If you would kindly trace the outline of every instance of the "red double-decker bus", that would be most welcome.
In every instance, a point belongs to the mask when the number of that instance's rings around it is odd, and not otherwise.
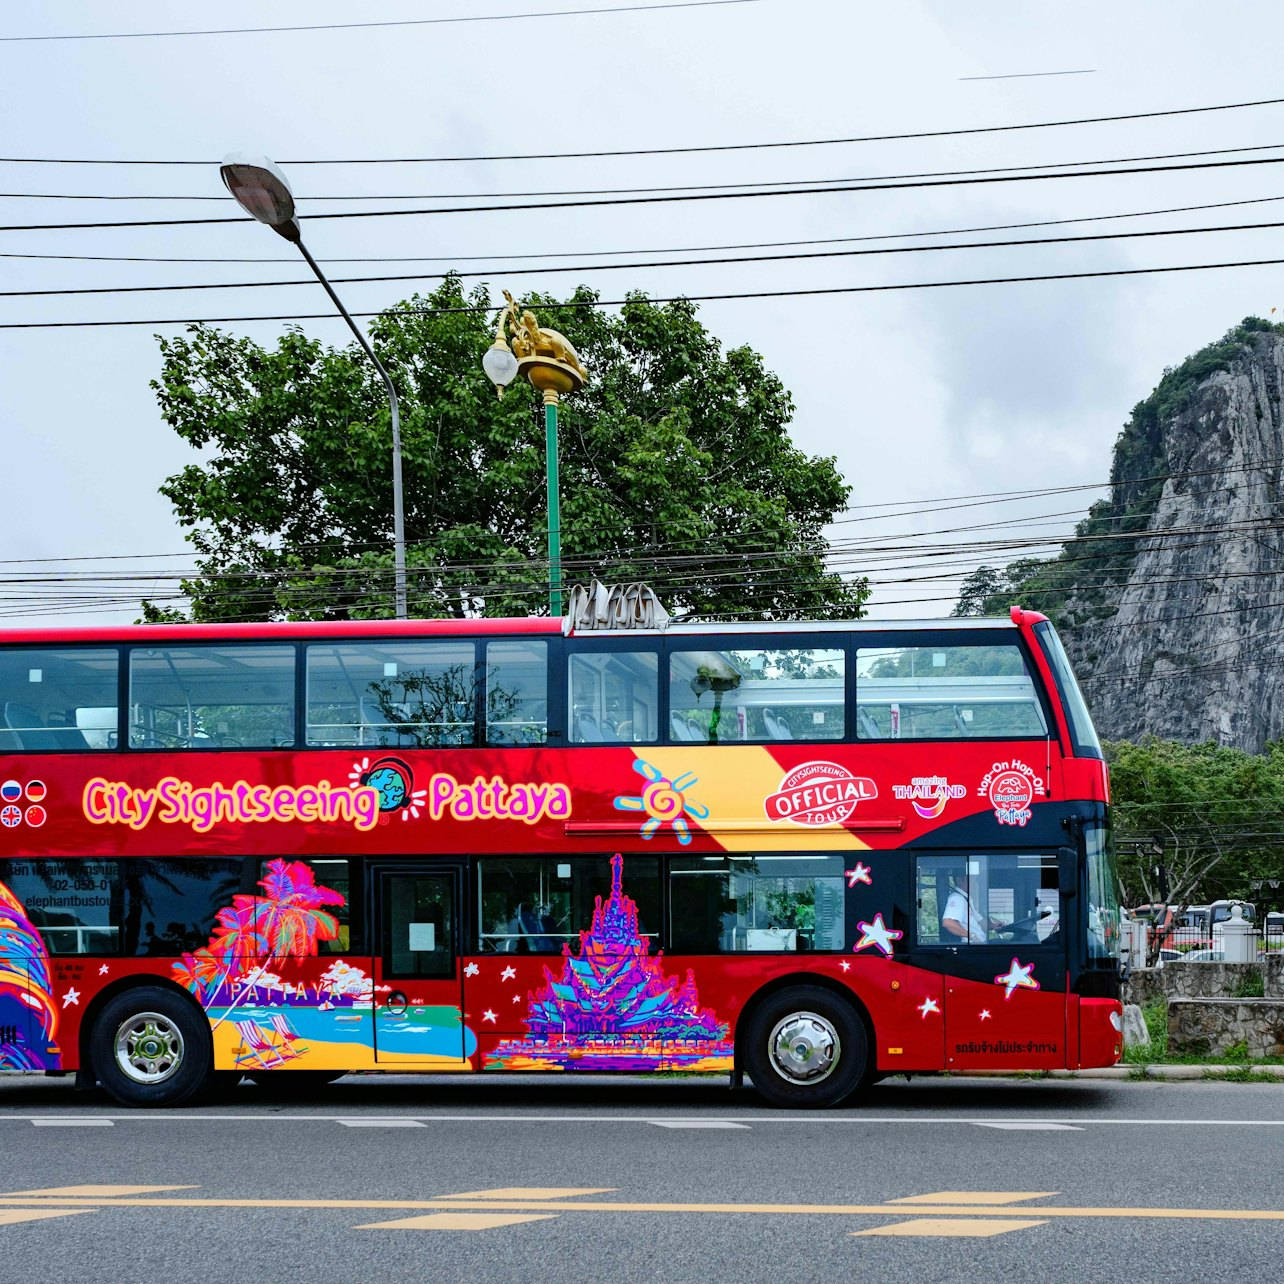
[[[1116,883],[1108,836],[1106,771],[1091,722],[1050,623],[1016,609],[1009,620],[720,625],[587,632],[546,619],[27,630],[0,635],[0,1068],[75,1074],[129,1104],[177,1105],[223,1077],[335,1079],[347,1071],[698,1071],[743,1075],[772,1103],[823,1107],[893,1073],[1110,1065],[1121,1055]]]

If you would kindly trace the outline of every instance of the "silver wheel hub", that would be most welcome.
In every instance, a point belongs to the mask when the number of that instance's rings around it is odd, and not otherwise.
[[[173,1076],[182,1064],[184,1044],[181,1032],[170,1018],[156,1012],[144,1012],[132,1016],[119,1026],[115,1041],[115,1058],[120,1070],[133,1082],[143,1084],[157,1084]]]
[[[771,1066],[780,1076],[791,1083],[812,1084],[828,1077],[837,1066],[841,1053],[841,1042],[835,1026],[824,1017],[812,1012],[797,1012],[789,1015],[776,1024],[769,1037],[768,1050]]]

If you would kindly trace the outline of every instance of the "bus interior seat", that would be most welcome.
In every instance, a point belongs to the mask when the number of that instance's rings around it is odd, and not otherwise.
[[[784,720],[776,717],[772,710],[763,708],[763,719],[769,738],[773,740],[793,740],[792,733]]]
[[[671,730],[673,740],[687,742],[692,741],[694,737],[685,717],[679,712],[675,710],[671,712]]]
[[[579,711],[576,716],[577,740],[582,743],[604,743],[605,738],[599,725],[593,714],[587,711]]]
[[[858,712],[858,719],[862,738],[871,739],[877,739],[881,738],[878,726],[874,719],[863,707]]]
[[[961,737],[967,737],[969,734],[969,728],[958,708],[954,707],[952,711],[953,715],[954,724],[957,734]]]
[[[31,707],[15,702],[5,702],[3,712],[4,727],[15,735],[21,749],[30,751],[87,748],[88,744],[83,735],[76,727],[46,727],[37,712]]]

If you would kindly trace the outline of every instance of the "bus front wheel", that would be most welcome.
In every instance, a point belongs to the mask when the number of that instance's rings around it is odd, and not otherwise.
[[[133,1106],[176,1106],[188,1101],[203,1089],[211,1078],[212,1048],[208,1021],[188,1001],[164,988],[154,986],[133,988],[112,998],[99,1015],[90,1041],[94,1067],[99,1082],[118,1102]]]
[[[822,986],[799,986],[768,996],[753,1012],[744,1049],[744,1066],[758,1091],[771,1105],[819,1108],[837,1105],[859,1087],[868,1067],[868,1044],[862,1020],[851,1004]]]

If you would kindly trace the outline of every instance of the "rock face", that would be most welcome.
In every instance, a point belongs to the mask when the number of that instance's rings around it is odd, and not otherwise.
[[[1046,608],[1058,624],[1103,738],[1136,740],[1147,734],[1191,743],[1209,740],[1255,753],[1284,735],[1284,408],[1284,328],[1250,320],[1175,370],[1169,371],[1152,397],[1138,406],[1115,447],[1111,499],[1096,506],[1053,568],[1065,591],[1028,604]]]

